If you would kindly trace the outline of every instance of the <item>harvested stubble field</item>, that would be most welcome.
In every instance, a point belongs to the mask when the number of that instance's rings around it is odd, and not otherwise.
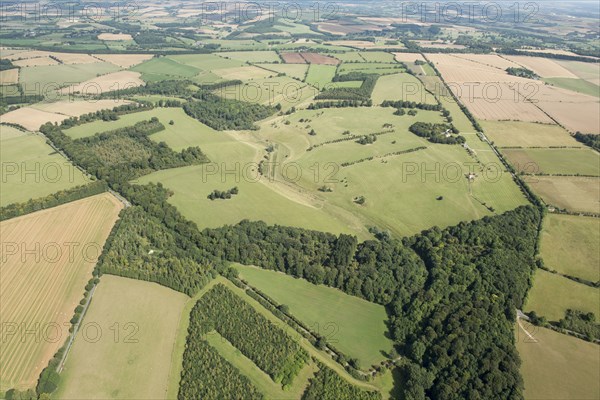
[[[15,124],[19,125],[30,131],[37,131],[45,122],[59,123],[68,118],[68,116],[39,110],[29,107],[23,107],[0,116],[0,122]]]
[[[86,324],[96,324],[105,332],[96,343],[84,339],[82,330],[77,336],[64,368],[60,385],[55,397],[66,400],[89,399],[153,399],[165,398],[175,341],[181,314],[189,297],[183,294],[153,283],[108,275],[104,275],[101,279],[85,319]]]
[[[15,68],[15,69],[0,71],[0,85],[13,85],[19,82],[19,69]]]
[[[118,66],[124,68],[130,68],[152,58],[152,55],[144,54],[96,54],[93,56],[102,61],[110,63]]]
[[[419,53],[393,53],[395,57],[395,60],[399,62],[412,63],[416,61],[417,60],[421,61],[425,61],[424,57]]]
[[[255,66],[245,66],[243,67],[239,67],[220,69],[214,70],[213,73],[217,75],[226,80],[248,80],[264,78],[275,75],[275,73],[266,70]]]
[[[12,252],[5,252],[2,270],[0,312],[2,324],[9,323],[23,324],[32,329],[39,323],[38,333],[54,340],[35,340],[34,335],[22,343],[21,335],[7,336],[0,357],[3,368],[0,378],[0,391],[14,387],[22,389],[34,387],[38,376],[49,360],[68,338],[68,322],[82,297],[85,285],[90,278],[97,258],[122,206],[120,202],[110,194],[102,194],[6,221],[0,222],[0,230],[3,242],[12,244]],[[37,249],[35,254],[24,254],[24,249]]]
[[[520,370],[523,377],[525,390],[524,395],[526,399],[538,400],[545,399],[583,399],[590,400],[600,398],[600,381],[598,377],[600,373],[600,347],[596,344],[588,342],[544,328],[533,326],[521,320],[523,327],[515,326],[516,346],[522,361]],[[533,337],[533,339],[529,337],[527,333]]]
[[[571,211],[582,212],[600,213],[600,179],[589,177],[542,176],[537,176],[526,179],[527,184],[550,205]]]
[[[71,53],[61,53],[53,52],[49,54],[54,58],[58,59],[61,63],[66,64],[83,64],[96,63],[98,60],[92,56],[87,54]]]
[[[505,58],[521,66],[533,71],[538,75],[545,78],[556,77],[573,78],[577,78],[577,76],[554,60],[548,58],[524,56],[505,56]]]
[[[15,61],[14,60],[13,65],[21,67],[42,66],[53,65],[57,65],[58,63],[57,61],[49,57],[35,57],[37,58],[32,58]]]
[[[99,40],[112,41],[126,41],[131,40],[133,39],[131,35],[129,34],[123,34],[105,33],[101,33],[98,37]]]
[[[139,72],[129,71],[120,71],[97,77],[81,83],[62,89],[60,93],[64,95],[69,94],[96,95],[100,93],[141,86],[145,84],[143,80],[140,79],[141,74]]]

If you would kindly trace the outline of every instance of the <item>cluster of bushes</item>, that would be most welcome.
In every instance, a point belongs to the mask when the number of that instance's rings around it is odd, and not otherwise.
[[[274,382],[280,383],[285,387],[289,386],[308,360],[308,353],[282,330],[260,314],[251,306],[228,289],[223,284],[218,284],[202,297],[196,305],[191,317],[198,328],[198,333],[205,334],[215,330],[272,378]]]
[[[576,140],[598,151],[600,151],[600,134],[585,134],[578,131],[579,132],[576,132],[574,136]]]
[[[412,101],[408,101],[398,100],[399,101],[391,100],[384,100],[381,105],[383,107],[391,107],[399,109],[403,108],[427,110],[428,111],[442,111],[443,107],[439,104],[429,104],[416,102]]]
[[[239,192],[237,186],[226,191],[215,190],[208,195],[207,198],[211,200],[222,199],[231,199],[233,195],[237,195]]]
[[[197,164],[209,161],[198,147],[191,147],[176,153],[163,142],[156,143],[147,136],[165,129],[158,119],[154,117],[148,121],[142,121],[132,126],[121,128],[113,131],[101,133],[88,137],[75,140],[64,134],[60,128],[49,123],[43,125],[40,129],[53,143],[55,147],[66,153],[72,161],[100,179],[106,180],[110,184],[127,181],[157,170]]]
[[[45,197],[36,199],[32,199],[23,203],[14,203],[0,208],[0,221],[6,220],[37,211],[53,207],[105,192],[109,189],[106,182],[102,181],[94,181],[86,185],[82,185],[56,192]]]
[[[510,75],[511,75],[524,78],[533,79],[537,79],[540,77],[539,76],[529,69],[521,67],[507,67],[506,72]]]
[[[311,151],[315,148],[325,145],[337,143],[345,141],[359,140],[366,136],[376,137],[382,135],[388,134],[392,132],[394,128],[388,128],[387,130],[380,132],[373,133],[368,135],[351,135],[349,131],[344,132],[345,137],[340,138],[327,141],[315,144],[309,147],[306,151]]]
[[[188,101],[183,107],[185,111],[188,115],[217,130],[253,130],[258,129],[254,123],[272,115],[276,112],[276,108],[259,104],[255,104],[231,99],[226,99],[215,95],[209,92],[200,91],[193,96],[199,101]]]
[[[356,142],[362,145],[372,144],[376,142],[377,140],[377,136],[373,134],[369,135],[364,135],[359,138]]]
[[[467,140],[462,136],[457,136],[458,130],[450,124],[429,123],[423,122],[416,122],[409,127],[409,131],[420,137],[427,138],[431,143],[450,144],[463,144]],[[450,135],[450,133],[454,134],[455,136]]]
[[[587,339],[592,341],[595,340],[600,339],[600,325],[596,320],[594,313],[586,313],[576,310],[568,309],[565,314],[565,318],[559,321],[558,326],[560,328],[570,330],[585,335]]]
[[[335,108],[358,107],[371,107],[373,103],[371,99],[366,100],[352,100],[330,101],[324,101],[311,103],[307,108],[311,110],[315,110],[325,108]]]
[[[82,115],[78,117],[71,117],[63,121],[60,125],[61,128],[66,129],[98,120],[107,121],[113,121],[118,120],[121,115],[145,111],[153,109],[153,106],[148,104],[132,103],[115,107],[111,110],[101,110]]]
[[[13,65],[12,61],[6,58],[2,58],[1,60],[0,58],[0,71],[3,71],[12,69],[17,68],[17,67]]]
[[[379,158],[384,158],[392,156],[404,154],[426,149],[425,145],[419,147],[413,148],[411,149],[393,152],[387,153],[381,156],[377,156],[378,159]],[[370,156],[372,157],[368,157],[354,161],[348,162],[344,162],[340,164],[341,167],[345,167],[364,162],[374,160],[376,157],[374,156]]]
[[[103,93],[98,97],[103,98],[118,98],[136,95],[156,95],[182,97],[186,98],[193,95],[195,86],[193,82],[188,80],[163,80],[165,81],[149,82],[143,86],[134,87]]]
[[[338,400],[342,399],[363,400],[380,400],[382,395],[378,392],[365,390],[351,384],[340,377],[337,373],[318,361],[317,363],[319,370],[311,380],[309,385],[302,397],[302,400]]]

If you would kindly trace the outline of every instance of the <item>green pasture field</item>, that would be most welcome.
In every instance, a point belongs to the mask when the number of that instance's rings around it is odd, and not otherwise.
[[[534,311],[540,316],[544,316],[550,321],[558,321],[564,317],[567,309],[579,310],[585,312],[591,312],[598,313],[598,304],[600,304],[600,289],[591,287],[574,281],[556,274],[551,273],[538,268],[535,275],[533,287],[529,292],[524,311]]]
[[[262,291],[277,302],[288,306],[291,314],[308,326],[311,330],[324,336],[330,344],[337,348],[348,357],[359,359],[363,368],[382,362],[385,358],[382,352],[386,353],[391,350],[393,343],[386,335],[387,328],[385,322],[387,318],[386,312],[384,307],[344,293],[339,290],[322,285],[315,285],[303,279],[297,279],[279,272],[235,264],[242,278],[248,281],[250,285]]]
[[[367,62],[384,63],[391,63],[395,62],[395,58],[394,54],[387,52],[360,52],[361,57]]]
[[[600,220],[596,218],[569,215],[549,214],[544,220],[541,245],[541,254],[546,266],[561,273],[578,277],[593,282],[600,281],[600,255],[598,251],[598,243],[600,243]]]
[[[524,397],[528,400],[563,399],[595,399],[600,398],[600,381],[598,377],[600,373],[600,347],[596,344],[588,342],[544,328],[533,326],[521,320],[524,327],[534,339],[529,338],[520,327],[516,326],[516,346],[522,361],[520,370],[524,381]]]
[[[93,335],[92,329],[79,331],[62,373],[59,388],[54,396],[59,399],[87,399],[96,398],[111,399],[166,398],[171,361],[175,347],[177,328],[180,323],[180,316],[189,297],[154,283],[107,275],[103,275],[85,318],[84,327],[93,324],[103,330],[98,341],[85,340],[82,334]]]
[[[317,89],[311,86],[288,77],[277,77],[258,79],[238,85],[225,87],[214,91],[214,93],[226,98],[274,106],[280,103],[283,110],[287,110],[304,102],[311,97],[318,94]]]
[[[545,176],[538,176],[525,179],[528,184],[547,204],[572,211],[600,213],[600,179],[591,177]]]
[[[273,26],[279,29],[284,32],[288,32],[292,34],[312,34],[310,35],[321,34],[314,31],[307,25],[300,23],[294,22],[291,20],[286,20],[284,23],[283,21]]]
[[[332,82],[332,83],[328,85],[328,87],[333,88],[358,88],[362,86],[363,82],[364,81],[344,81],[340,82]]]
[[[103,75],[121,70],[118,66],[110,63],[98,62],[99,63],[79,64],[72,65],[70,64],[65,64],[46,66],[25,67],[20,69],[19,81],[27,91],[32,91],[39,92],[35,89],[39,84],[40,92],[49,91],[54,88],[67,86],[71,84],[79,83],[94,78],[99,75]]]
[[[241,67],[245,65],[245,62],[233,59],[227,59],[214,54],[189,54],[185,55],[179,55],[169,56],[168,59],[189,67],[204,71],[210,71],[218,69]]]
[[[363,56],[362,58],[361,53],[360,53],[356,51],[352,51],[343,53],[337,54],[335,54],[335,57],[339,59],[343,62],[358,62],[363,63],[367,61]]]
[[[309,66],[308,64],[261,64],[260,66],[269,70],[274,71],[278,73],[283,73],[290,77],[295,79],[304,80]]]
[[[579,146],[583,147],[583,145],[575,140],[566,130],[557,125],[542,124],[536,123],[516,121],[480,121],[487,137],[498,147],[508,147],[512,146],[527,147],[573,146]]]
[[[216,53],[219,57],[228,58],[242,62],[257,63],[277,63],[282,61],[278,54],[273,51],[239,51],[237,52],[228,52]]]
[[[600,154],[594,150],[588,148],[572,149],[571,148],[541,149],[502,149],[503,153],[516,170],[528,173],[560,174],[573,175],[600,176]]]
[[[151,81],[173,79],[181,79],[190,78],[196,76],[200,71],[199,69],[182,63],[166,57],[160,57],[151,59],[141,64],[135,66],[131,68],[132,71],[136,71],[142,73],[142,79],[146,81]]]
[[[230,40],[226,39],[206,39],[201,42],[208,44],[217,44],[221,46],[219,50],[232,51],[255,50],[268,50],[269,46],[264,43],[249,39]]]
[[[597,97],[600,97],[600,86],[590,82],[583,79],[567,78],[544,78],[543,80],[548,83],[554,86]]]
[[[46,196],[55,192],[87,183],[88,179],[75,167],[62,156],[54,151],[50,146],[46,144],[45,139],[35,134],[25,133],[4,125],[0,129],[2,133],[0,137],[0,157],[2,161],[2,190],[0,190],[0,206],[5,206],[12,203],[22,202]]]
[[[436,100],[433,94],[427,91],[421,81],[417,78],[407,73],[401,73],[399,74],[388,75],[379,77],[371,97],[374,104],[380,104],[385,100],[398,100],[411,101],[428,104],[437,104]]]
[[[336,66],[329,65],[325,65],[311,64],[309,67],[308,73],[306,77],[306,82],[318,88],[319,89],[323,89],[326,85],[330,84],[332,80],[336,73]]]

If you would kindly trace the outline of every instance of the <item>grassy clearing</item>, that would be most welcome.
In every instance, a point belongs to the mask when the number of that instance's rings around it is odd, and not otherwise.
[[[19,82],[24,85],[27,90],[35,91],[37,93],[42,93],[56,88],[78,83],[94,78],[99,75],[103,75],[121,70],[120,68],[111,63],[101,62],[96,63],[70,65],[66,64],[47,66],[26,67],[20,69],[20,78]],[[35,89],[38,84],[40,89]]]
[[[383,361],[385,357],[382,352],[390,352],[393,342],[386,337],[386,312],[384,307],[346,294],[336,289],[321,285],[315,285],[303,279],[297,279],[279,272],[266,270],[254,267],[236,265],[242,278],[248,281],[250,285],[262,291],[279,303],[287,305],[291,314],[306,324],[309,328],[325,337],[329,343],[333,345],[349,357],[359,359],[363,368]]]
[[[352,52],[340,53],[336,53],[335,57],[339,59],[343,62],[361,62],[361,63],[366,61],[364,57],[361,56],[361,53],[354,51],[350,51]]]
[[[600,181],[598,178],[576,177],[548,176],[537,176],[525,179],[529,185],[547,204],[572,211],[579,211],[596,213],[600,213]]]
[[[84,399],[99,398],[108,399],[165,398],[172,354],[181,312],[189,298],[185,295],[153,283],[114,276],[104,275],[99,285],[85,319],[85,324],[98,324],[104,332],[99,341],[92,343],[81,336],[86,331],[82,330],[76,339],[62,374],[61,383],[55,398],[66,399]]]
[[[420,103],[433,104],[437,104],[434,96],[426,90],[422,83],[415,77],[407,73],[396,74],[383,76],[378,79],[374,90],[371,96],[374,104],[380,104],[385,100],[397,100],[412,101]]]
[[[130,70],[142,73],[142,79],[146,81],[153,81],[169,79],[178,79],[191,78],[198,74],[201,70],[192,66],[181,63],[166,57],[162,57],[160,58],[154,58],[141,64],[135,66]]]
[[[67,339],[69,323],[84,291],[84,287],[91,278],[95,262],[94,251],[100,251],[122,207],[120,202],[110,194],[102,194],[1,222],[0,232],[3,242],[19,244],[20,248],[13,254],[6,253],[2,265],[2,279],[0,283],[0,321],[2,325],[14,323],[29,327],[40,326],[49,329],[46,334],[54,340],[35,340],[35,336],[30,336],[31,340],[26,340],[20,335],[8,335],[4,338],[0,358],[2,369],[0,376],[0,392],[10,388],[25,389],[35,387],[39,375],[48,362]],[[42,257],[40,251],[25,255],[24,250],[35,248],[45,249]],[[79,245],[66,247],[67,243]],[[88,249],[83,251],[83,244]]]
[[[600,153],[588,148],[574,149],[567,149],[561,148],[559,149],[504,149],[502,152],[517,171],[522,171],[528,173],[561,174],[575,175],[600,176]]]
[[[12,203],[28,201],[30,199],[43,197],[52,193],[86,183],[88,179],[75,167],[62,156],[54,151],[41,136],[20,132],[13,128],[1,126],[2,134],[0,138],[0,156],[3,165],[2,188],[0,192],[0,206],[5,206]]]
[[[315,364],[311,362],[305,366],[295,378],[290,388],[284,391],[279,384],[274,383],[270,376],[258,368],[251,360],[246,357],[228,341],[216,332],[211,332],[207,337],[207,342],[218,351],[220,355],[238,369],[244,375],[251,380],[254,385],[265,395],[267,399],[293,400],[301,398],[308,384],[309,379],[313,376],[317,369]]]
[[[600,97],[600,86],[590,82],[583,79],[565,78],[545,78],[544,81],[554,86],[594,96],[596,97]]]
[[[585,312],[591,312],[598,313],[598,304],[600,304],[600,290],[543,270],[537,269],[533,286],[529,293],[525,307],[525,311],[535,311],[539,316],[544,316],[551,321],[558,321],[563,318],[567,309],[573,309]]]
[[[598,243],[600,243],[600,219],[578,216],[550,214],[545,219],[542,233],[541,252],[544,261],[547,266],[562,273],[582,278],[593,282],[600,281],[600,255],[598,251]]]
[[[311,64],[309,67],[308,73],[306,77],[306,82],[312,85],[321,90],[327,85],[331,82],[336,72],[336,66],[326,65]]]
[[[524,396],[527,400],[600,399],[600,384],[598,378],[600,374],[600,346],[547,329],[532,326],[522,321],[523,327],[535,338],[531,340],[519,326],[515,327],[516,337],[516,346],[522,361],[521,370],[525,387]]]
[[[558,125],[539,124],[535,123],[515,121],[480,121],[487,137],[498,147],[512,146],[529,147],[571,146],[582,146],[568,132]]]

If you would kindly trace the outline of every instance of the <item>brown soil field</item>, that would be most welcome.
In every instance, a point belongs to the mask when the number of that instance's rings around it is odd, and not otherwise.
[[[97,54],[93,56],[102,61],[111,63],[120,67],[125,68],[129,68],[139,64],[152,58],[154,56],[147,54]]]
[[[0,85],[11,85],[15,84],[19,82],[19,69],[15,68],[15,69],[0,71]]]
[[[528,184],[547,204],[572,211],[579,212],[585,212],[600,213],[600,178],[576,177],[550,176],[537,176],[525,179]]]
[[[0,122],[16,124],[21,126],[30,131],[37,131],[45,122],[59,123],[68,118],[67,116],[59,114],[37,110],[30,107],[23,107],[0,116]]]
[[[553,77],[576,78],[578,77],[555,61],[551,59],[540,57],[518,56],[505,56],[505,58],[520,65],[533,71],[542,77],[547,78]]]
[[[294,64],[305,64],[306,62],[304,58],[299,53],[285,52],[287,53],[282,53],[280,54],[285,63]]]
[[[34,387],[41,371],[56,351],[64,344],[68,337],[69,320],[73,317],[74,310],[83,296],[84,287],[90,278],[97,258],[123,206],[115,197],[106,193],[1,222],[0,229],[4,246],[7,250],[3,256],[1,288],[0,317],[3,327],[7,324],[22,324],[39,336],[16,333],[3,339],[3,350],[0,354],[0,361],[3,367],[0,378],[0,391],[13,387],[24,389]],[[25,253],[25,249],[35,249],[30,253]]]
[[[25,67],[40,66],[57,65],[58,63],[57,61],[49,57],[35,57],[37,58],[32,58],[14,61],[13,62],[14,66]]]
[[[327,65],[337,65],[341,62],[338,59],[328,56],[317,53],[310,52],[308,53],[300,53],[302,57],[306,60],[307,63]]]
[[[127,41],[132,40],[132,36],[129,34],[119,34],[107,33],[103,33],[97,36],[99,40],[112,41]]]
[[[420,53],[393,53],[395,56],[395,60],[399,62],[406,62],[411,63],[417,61],[415,60],[426,61]]]
[[[61,94],[78,93],[91,95],[132,87],[144,86],[144,82],[140,78],[141,74],[133,71],[121,71],[113,73],[100,76],[73,86],[61,89]]]

